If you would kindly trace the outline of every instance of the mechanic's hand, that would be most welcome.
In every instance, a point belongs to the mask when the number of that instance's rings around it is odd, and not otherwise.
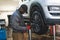
[[[32,27],[30,25],[27,25],[27,30],[28,30]]]

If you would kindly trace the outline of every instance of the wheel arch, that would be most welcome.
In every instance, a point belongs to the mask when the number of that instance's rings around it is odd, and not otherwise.
[[[45,16],[43,8],[40,3],[36,2],[32,3],[30,6],[30,10],[28,11],[32,12],[31,11],[32,7],[36,6],[40,8],[42,13],[41,14],[42,18],[45,24]],[[30,12],[30,15],[31,17],[31,13]]]

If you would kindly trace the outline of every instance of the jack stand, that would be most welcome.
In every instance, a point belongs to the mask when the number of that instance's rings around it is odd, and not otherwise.
[[[56,32],[55,27],[57,26],[53,25],[53,34],[54,40],[56,40],[56,34],[55,36]]]
[[[31,37],[32,39],[31,29],[29,29],[29,32],[28,36],[29,34],[28,38],[29,36],[28,40],[32,40]]]

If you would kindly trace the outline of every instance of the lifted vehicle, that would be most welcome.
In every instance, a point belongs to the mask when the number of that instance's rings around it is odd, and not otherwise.
[[[25,14],[28,16],[25,16],[26,18],[29,17],[31,21],[32,31],[38,34],[43,34],[47,32],[48,30],[48,25],[60,24],[60,0],[23,0],[22,4],[21,3],[21,7],[23,5],[26,5],[28,8],[28,13]]]

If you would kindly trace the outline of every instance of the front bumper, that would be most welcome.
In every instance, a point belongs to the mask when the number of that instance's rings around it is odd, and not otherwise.
[[[45,14],[45,19],[46,17],[45,22],[45,23],[51,25],[49,24],[53,25],[56,24],[60,24],[60,10],[59,8],[59,10],[54,10],[56,9],[50,10],[49,11],[48,6],[46,6],[44,10]],[[60,6],[59,6],[59,5],[56,5],[54,6],[56,6],[60,8]],[[55,5],[49,5],[49,6],[53,6]]]
[[[59,24],[60,24],[60,19],[46,19],[46,24],[52,25]]]

